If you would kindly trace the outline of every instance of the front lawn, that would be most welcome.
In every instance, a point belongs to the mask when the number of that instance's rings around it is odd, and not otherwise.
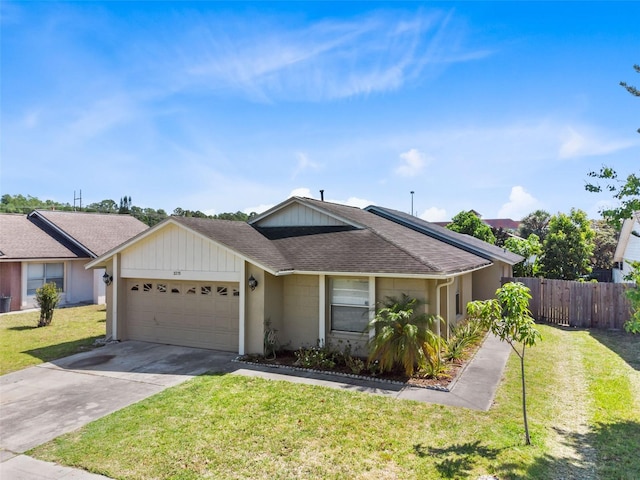
[[[0,375],[90,349],[95,340],[105,336],[105,329],[106,313],[104,305],[93,305],[80,307],[56,309],[51,325],[38,328],[39,311],[0,315]]]
[[[640,339],[617,334],[559,329],[540,325],[544,340],[528,351],[527,368],[530,428],[533,446],[524,446],[520,398],[519,361],[512,355],[492,410],[485,412],[392,399],[366,394],[230,375],[204,375],[95,422],[29,452],[36,457],[86,469],[118,479],[283,478],[325,479],[360,478],[474,478],[489,473],[503,480],[513,478],[636,478],[640,465],[640,365],[628,359],[640,359]]]

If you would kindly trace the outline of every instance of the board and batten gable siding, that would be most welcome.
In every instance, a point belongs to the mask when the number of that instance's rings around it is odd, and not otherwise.
[[[314,226],[342,226],[346,224],[338,219],[304,205],[294,203],[274,213],[263,219],[259,223],[259,227],[291,227]]]
[[[169,223],[166,227],[126,249],[122,253],[122,263],[121,276],[127,278],[140,278],[161,279],[174,278],[178,280],[194,280],[239,281],[243,260],[228,249],[196,234]]]

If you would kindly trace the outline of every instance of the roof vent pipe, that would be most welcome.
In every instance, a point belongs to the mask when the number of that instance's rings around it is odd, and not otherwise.
[[[322,188],[320,191],[321,201],[325,202],[324,201],[324,191]]]

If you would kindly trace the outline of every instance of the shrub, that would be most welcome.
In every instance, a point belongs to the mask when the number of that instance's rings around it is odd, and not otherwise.
[[[624,325],[624,329],[629,333],[636,334],[640,334],[640,262],[634,262],[631,262],[632,271],[626,278],[626,280],[636,283],[633,287],[629,287],[625,292],[625,293],[631,304],[631,309],[632,313],[631,317]]]
[[[451,334],[449,340],[445,342],[445,359],[449,361],[461,360],[467,348],[478,342],[482,337],[485,331],[481,324],[478,320],[468,320],[450,328]]]
[[[55,308],[58,306],[60,299],[60,294],[55,283],[51,282],[44,285],[36,290],[35,300],[36,304],[40,309],[40,317],[38,327],[49,326],[52,320]]]
[[[277,337],[277,329],[272,328],[270,319],[266,319],[264,323],[264,343],[263,341],[264,356],[266,359],[273,360],[276,358],[276,353],[279,347],[279,343]]]
[[[377,312],[369,327],[374,329],[374,335],[369,343],[369,362],[378,361],[378,367],[381,372],[391,371],[398,366],[402,367],[407,376],[412,376],[416,369],[421,370],[426,368],[427,364],[433,365],[440,362],[440,338],[430,329],[435,321],[440,321],[440,317],[423,313],[418,314],[415,310],[422,302],[403,293],[401,298],[387,297],[382,307]]]
[[[295,351],[294,353],[296,357],[296,364],[305,368],[327,368],[331,369],[336,366],[335,353],[327,344],[321,345],[310,347],[302,347]]]

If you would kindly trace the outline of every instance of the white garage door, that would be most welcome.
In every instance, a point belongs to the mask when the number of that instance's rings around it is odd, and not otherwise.
[[[238,283],[199,282],[175,281],[177,282],[137,279],[127,279],[127,323],[126,330],[128,339],[238,352],[239,305]]]

